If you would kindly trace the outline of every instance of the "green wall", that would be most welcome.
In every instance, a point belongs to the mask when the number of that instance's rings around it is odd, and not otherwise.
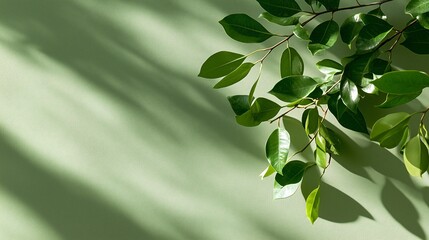
[[[85,240],[130,239],[177,240],[202,239],[206,240],[317,239],[427,239],[429,232],[429,176],[419,179],[409,177],[396,151],[389,152],[366,140],[368,136],[352,133],[339,127],[346,153],[333,162],[326,175],[322,196],[321,217],[313,226],[306,220],[302,193],[298,193],[288,200],[272,201],[272,178],[261,181],[257,175],[265,168],[264,149],[265,141],[274,126],[268,124],[252,129],[237,126],[225,97],[236,92],[245,93],[251,84],[246,82],[222,91],[212,90],[213,81],[196,78],[200,65],[210,54],[222,50],[247,53],[259,46],[236,43],[226,37],[217,21],[229,13],[246,12],[256,18],[260,10],[256,1],[214,0],[1,0],[0,8],[0,239],[27,240]],[[415,58],[403,49],[398,51],[397,65],[429,71],[426,57]],[[265,70],[259,94],[263,96],[278,78],[275,58]],[[407,112],[429,106],[429,95],[426,91],[419,100],[403,108]],[[387,12],[398,13],[405,3],[397,0]],[[334,56],[345,49],[340,47],[319,57]],[[305,59],[309,62],[318,60],[308,55]],[[314,67],[308,67],[308,74],[314,73]],[[296,139],[298,146],[304,139]]]

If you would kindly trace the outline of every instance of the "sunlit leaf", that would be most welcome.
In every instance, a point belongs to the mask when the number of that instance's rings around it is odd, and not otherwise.
[[[270,120],[272,118],[278,113],[281,108],[278,104],[268,99],[264,98],[257,98],[250,108],[250,110],[252,114],[254,119],[261,122]]]
[[[417,98],[421,93],[421,91],[419,92],[410,94],[402,95],[387,94],[386,99],[383,103],[377,106],[377,107],[382,108],[390,108],[402,105],[407,103]]]
[[[314,164],[305,163],[301,161],[294,160],[289,162],[285,165],[283,169],[282,174],[277,173],[275,179],[273,193],[273,198],[276,199],[287,198],[294,194],[298,188],[305,172],[307,168]]]
[[[290,135],[285,129],[281,128],[277,128],[270,136],[266,144],[266,156],[270,164],[278,173],[282,174],[283,168],[286,164],[287,157],[289,152],[290,144]]]
[[[261,181],[262,180],[267,177],[272,175],[272,174],[276,173],[276,171],[271,165],[267,165],[269,166],[262,172],[261,173],[259,176],[261,177]]]
[[[339,28],[338,24],[334,21],[333,20],[329,20],[324,22],[320,24],[311,32],[310,39],[311,40],[308,46],[309,50],[311,51],[313,55],[325,49],[327,49],[333,46],[337,40],[339,32]]]
[[[379,142],[382,147],[391,148],[396,147],[400,143],[405,131],[408,130],[408,123],[411,116],[410,114],[403,112],[396,112],[398,113],[393,113],[381,118],[375,122],[370,135],[370,140]]]
[[[271,14],[267,12],[265,12],[260,15],[260,16],[270,22],[283,26],[288,26],[295,25],[299,23],[300,16],[282,17],[278,17]]]
[[[308,31],[299,24],[297,24],[293,32],[297,37],[303,40],[309,40],[310,38]]]
[[[416,17],[421,14],[428,12],[429,12],[429,1],[425,0],[412,0],[407,4],[406,8],[406,12],[410,14],[414,17]]]
[[[318,83],[308,76],[300,76],[291,76],[284,78],[276,84],[270,92],[272,94],[281,100],[287,102],[293,102],[301,99],[307,96],[314,91],[318,84]]]
[[[327,75],[333,75],[339,73],[343,71],[343,66],[339,63],[330,59],[325,59],[316,63],[316,67],[320,70],[319,71]]]
[[[345,19],[342,25],[341,26],[340,32],[342,41],[350,46],[352,42],[357,36],[364,25],[365,24],[361,22],[359,14],[356,14]]]
[[[420,176],[428,170],[429,162],[429,156],[427,147],[422,142],[421,136],[417,135],[410,140],[406,145],[404,151],[404,163],[409,174],[413,176]]]
[[[281,76],[282,78],[293,75],[302,75],[304,72],[304,63],[301,57],[297,51],[293,48],[291,47],[287,47],[289,48],[286,48],[282,55],[280,63]]]
[[[372,82],[378,89],[386,93],[398,95],[403,95],[416,94],[422,91],[423,88],[429,87],[429,77],[426,73],[414,70],[405,70],[401,71],[397,71],[391,72],[384,74],[381,78],[377,79]]]
[[[236,83],[240,81],[246,77],[254,65],[254,63],[244,63],[235,70],[226,76],[213,87],[216,89],[227,87]]]
[[[268,39],[274,35],[271,33],[257,21],[245,14],[233,14],[226,17],[219,22],[223,27],[228,36],[237,41],[245,43],[259,43],[264,41]]]
[[[320,191],[319,193],[320,187],[319,185],[317,188],[313,190],[307,198],[306,201],[306,215],[309,220],[312,224],[316,221],[319,216],[320,196]]]
[[[229,52],[225,51],[221,51],[214,54],[207,59],[203,64],[201,68],[200,72],[198,76],[200,77],[212,79],[222,77],[227,75],[232,72],[240,66],[245,60],[245,56],[237,53]]]
[[[345,78],[341,80],[341,98],[343,102],[348,109],[355,113],[357,112],[358,105],[360,98],[357,86],[356,87],[355,83]]]

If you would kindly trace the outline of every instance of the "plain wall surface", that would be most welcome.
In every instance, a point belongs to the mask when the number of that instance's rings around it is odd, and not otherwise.
[[[369,141],[367,136],[344,130],[333,118],[328,118],[340,133],[345,154],[335,159],[325,175],[322,190],[321,218],[312,226],[305,216],[304,199],[300,191],[288,200],[272,200],[273,177],[261,181],[258,175],[267,165],[264,152],[265,141],[276,126],[265,123],[256,128],[245,128],[236,124],[225,96],[247,93],[256,73],[252,73],[247,81],[223,90],[211,89],[216,81],[197,78],[201,63],[213,53],[223,50],[247,53],[261,47],[257,44],[239,44],[228,38],[217,21],[231,13],[244,12],[255,18],[262,10],[255,1],[220,0],[1,0],[0,8],[0,239],[27,240],[99,240],[122,239],[185,240],[194,239],[215,240],[346,239],[351,240],[382,239],[397,240],[427,239],[429,235],[429,178],[427,174],[421,179],[409,177],[396,150],[388,151]],[[395,53],[395,63],[401,67],[428,71],[427,56],[415,56],[400,47]],[[263,97],[279,77],[277,64],[280,50],[276,50],[266,65],[258,95]],[[294,41],[306,61],[306,74],[316,74],[313,64],[316,60],[344,53],[344,45],[313,58],[301,43]],[[428,91],[418,99],[401,109],[411,112],[425,109],[429,104]],[[397,18],[407,1],[395,1],[386,8],[387,13],[394,14],[393,22],[401,22]],[[295,149],[302,145],[303,139],[292,142]],[[308,151],[297,159],[312,156]],[[272,40],[262,46],[270,46]]]

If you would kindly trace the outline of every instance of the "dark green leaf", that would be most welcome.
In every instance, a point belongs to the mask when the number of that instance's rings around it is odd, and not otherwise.
[[[412,0],[407,4],[406,8],[406,12],[410,14],[414,17],[416,17],[421,14],[428,12],[429,12],[429,1],[425,0]]]
[[[385,20],[387,17],[383,11],[382,11],[381,7],[379,7],[377,8],[372,10],[367,13],[370,15],[372,15],[382,19]]]
[[[271,33],[257,21],[245,14],[233,14],[226,17],[219,22],[223,27],[228,36],[237,41],[245,43],[259,43],[264,41],[268,39],[274,35]]]
[[[284,167],[281,174],[277,173],[275,179],[273,193],[273,198],[276,199],[286,198],[294,194],[299,186],[300,183],[306,170],[310,165],[301,161],[294,160],[287,163]]]
[[[372,129],[370,136],[370,140],[379,142],[382,147],[391,148],[396,147],[400,142],[403,136],[405,131],[408,130],[408,123],[411,116],[410,114],[403,112],[396,112],[398,113],[393,113],[386,116],[376,121]]]
[[[340,141],[339,138],[335,132],[331,129],[326,127],[322,124],[321,124],[319,129],[319,133],[326,141],[326,151],[333,154],[338,155],[339,153],[337,149],[338,149],[340,145]]]
[[[391,70],[391,66],[389,62],[385,60],[379,58],[375,58],[369,68],[369,72],[374,74],[377,75],[382,75],[387,72],[390,72]]]
[[[253,104],[250,109],[254,119],[260,122],[267,121],[274,117],[278,112],[281,108],[278,104],[270,100],[263,98],[257,98]]]
[[[299,24],[297,24],[293,32],[297,37],[303,40],[309,40],[310,38],[308,31],[305,29]]]
[[[342,126],[351,130],[363,133],[368,133],[367,127],[366,126],[366,122],[361,112],[360,112],[358,108],[356,113],[354,113],[344,105],[343,101],[340,98],[332,96],[329,100],[328,103],[329,110],[330,110],[332,114],[336,117],[338,121]]]
[[[200,72],[198,76],[200,77],[212,79],[222,77],[227,75],[232,72],[240,66],[245,60],[245,56],[240,54],[225,51],[221,51],[214,54],[207,59],[203,64],[201,68]]]
[[[421,93],[421,91],[419,92],[405,95],[401,95],[387,94],[386,99],[383,103],[377,106],[377,107],[382,108],[390,108],[405,104],[417,98]]]
[[[356,15],[348,17],[343,23],[340,30],[341,37],[343,42],[349,45],[349,47],[351,46],[351,42],[355,39],[364,25],[360,20],[359,14],[356,14]]]
[[[286,48],[282,55],[280,64],[281,76],[282,78],[293,75],[302,75],[304,72],[304,63],[301,57],[297,51],[293,48],[289,47],[290,48]]]
[[[265,12],[260,15],[260,16],[270,22],[283,26],[290,26],[295,25],[299,23],[300,16],[282,17],[278,17],[271,14],[267,12]]]
[[[352,111],[352,112],[357,113],[358,104],[360,99],[358,89],[354,82],[351,81],[345,78],[341,80],[341,98],[346,107]]]
[[[320,191],[320,186],[317,187],[317,188],[313,190],[307,198],[306,201],[306,215],[312,224],[316,221],[319,215],[320,195],[319,189]]]
[[[248,97],[247,95],[234,95],[236,96],[231,96],[227,98],[233,110],[236,115],[241,115],[248,111],[250,108]]]
[[[301,11],[300,7],[299,6],[296,2],[295,0],[257,0],[263,9],[264,9],[271,14],[278,17],[290,17]]]
[[[386,93],[400,95],[405,95],[416,94],[422,91],[424,88],[429,86],[429,77],[426,73],[418,71],[412,70],[405,70],[399,71],[391,72],[384,74],[381,78],[377,79],[372,82],[378,89]]]
[[[429,158],[428,149],[422,141],[427,141],[422,139],[418,134],[410,140],[406,145],[404,151],[404,163],[409,174],[413,176],[420,176],[428,170],[429,162]]]
[[[309,50],[311,51],[313,55],[325,49],[327,49],[333,46],[337,40],[339,32],[339,28],[338,24],[334,21],[333,20],[329,20],[318,25],[312,32],[310,36],[311,41],[308,46]]]
[[[308,76],[300,76],[290,76],[285,78],[278,82],[270,92],[272,94],[281,100],[287,102],[294,102],[303,98],[307,96],[314,91],[318,84],[318,83]]]
[[[304,112],[303,117],[303,119],[305,115],[305,118],[302,122],[304,126],[304,128],[307,134],[312,134],[315,132],[316,132],[319,127],[319,122],[320,124],[319,118],[319,114],[317,108],[311,108],[313,109],[308,109]]]
[[[335,61],[329,59],[325,59],[316,63],[316,67],[320,70],[319,71],[327,75],[333,75],[339,73],[343,71],[343,66],[339,63]]]
[[[316,0],[319,2],[328,10],[334,10],[338,9],[340,1],[341,0]]]
[[[372,16],[374,21],[370,23],[365,25],[361,30],[358,35],[356,42],[356,47],[358,51],[366,51],[371,50],[378,46],[382,41],[390,32],[392,30],[392,26],[385,21],[377,17]]]
[[[411,51],[417,54],[429,54],[429,30],[424,28],[419,22],[415,23],[404,31],[404,33],[405,41],[401,43],[404,47],[408,48]]]
[[[286,130],[282,128],[277,128],[270,136],[266,144],[266,156],[270,164],[278,173],[282,174],[283,169],[286,164],[287,158],[289,152],[290,144],[290,135]]]
[[[245,63],[232,72],[225,77],[214,86],[215,89],[217,89],[229,86],[234,84],[238,82],[247,76],[250,71],[254,65],[254,63]]]
[[[365,74],[369,72],[369,70],[372,65],[374,60],[378,55],[378,50],[377,52],[373,52],[360,55],[355,55],[351,57],[353,59],[348,63],[346,64],[344,72],[344,76],[346,77],[358,85],[361,85],[362,80]]]

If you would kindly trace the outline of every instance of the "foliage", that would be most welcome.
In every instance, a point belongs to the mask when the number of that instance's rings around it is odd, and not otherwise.
[[[256,50],[246,55],[224,51],[213,54],[203,63],[199,76],[206,78],[222,78],[213,88],[224,88],[243,80],[254,66],[259,65],[259,74],[255,82],[247,95],[236,95],[228,98],[236,117],[237,124],[249,127],[257,126],[263,122],[278,122],[278,126],[269,137],[265,147],[268,166],[261,174],[262,179],[275,173],[273,199],[287,198],[295,193],[310,167],[317,166],[323,170],[318,186],[310,193],[306,200],[306,214],[312,224],[318,217],[320,197],[322,179],[334,155],[340,154],[341,146],[336,133],[326,125],[326,117],[329,111],[343,127],[364,134],[369,134],[369,139],[379,143],[382,148],[401,148],[406,170],[413,176],[420,176],[429,170],[429,134],[424,123],[424,119],[429,109],[414,113],[396,112],[378,119],[369,131],[364,116],[359,108],[359,101],[367,95],[376,94],[385,97],[385,102],[376,104],[380,108],[392,108],[406,103],[418,97],[424,88],[429,87],[429,74],[414,70],[397,70],[392,65],[392,54],[396,47],[401,45],[416,54],[429,54],[429,0],[410,0],[403,11],[411,18],[404,28],[398,29],[387,21],[387,17],[382,10],[383,5],[393,1],[389,0],[363,4],[358,1],[353,5],[341,6],[339,0],[306,0],[298,3],[294,0],[256,0],[265,11],[259,16],[269,22],[288,28],[291,34],[285,35],[272,33],[255,19],[245,14],[233,14],[222,19],[220,23],[228,36],[237,41],[245,43],[259,43],[278,36],[280,41],[270,47]],[[300,53],[288,43],[294,36],[306,42],[309,52],[314,55],[329,49],[335,45],[344,43],[350,48],[350,54],[343,57],[340,63],[330,59],[324,59],[316,63],[323,77],[305,75],[305,65]],[[254,98],[255,90],[260,79],[264,61],[273,50],[285,45],[280,61],[280,79],[269,93],[278,99],[280,104],[265,98]],[[290,154],[291,137],[282,121],[288,114],[297,109],[303,109],[301,121],[309,140],[307,144],[297,152]],[[419,131],[415,136],[410,136],[409,124],[412,116],[420,116]],[[314,148],[314,159],[297,160],[294,158],[308,148]],[[312,29],[307,26],[322,15],[331,16],[328,20],[322,22]],[[335,13],[343,11],[351,14],[340,23],[335,17]],[[250,57],[260,53],[265,53],[259,60],[246,62]]]

